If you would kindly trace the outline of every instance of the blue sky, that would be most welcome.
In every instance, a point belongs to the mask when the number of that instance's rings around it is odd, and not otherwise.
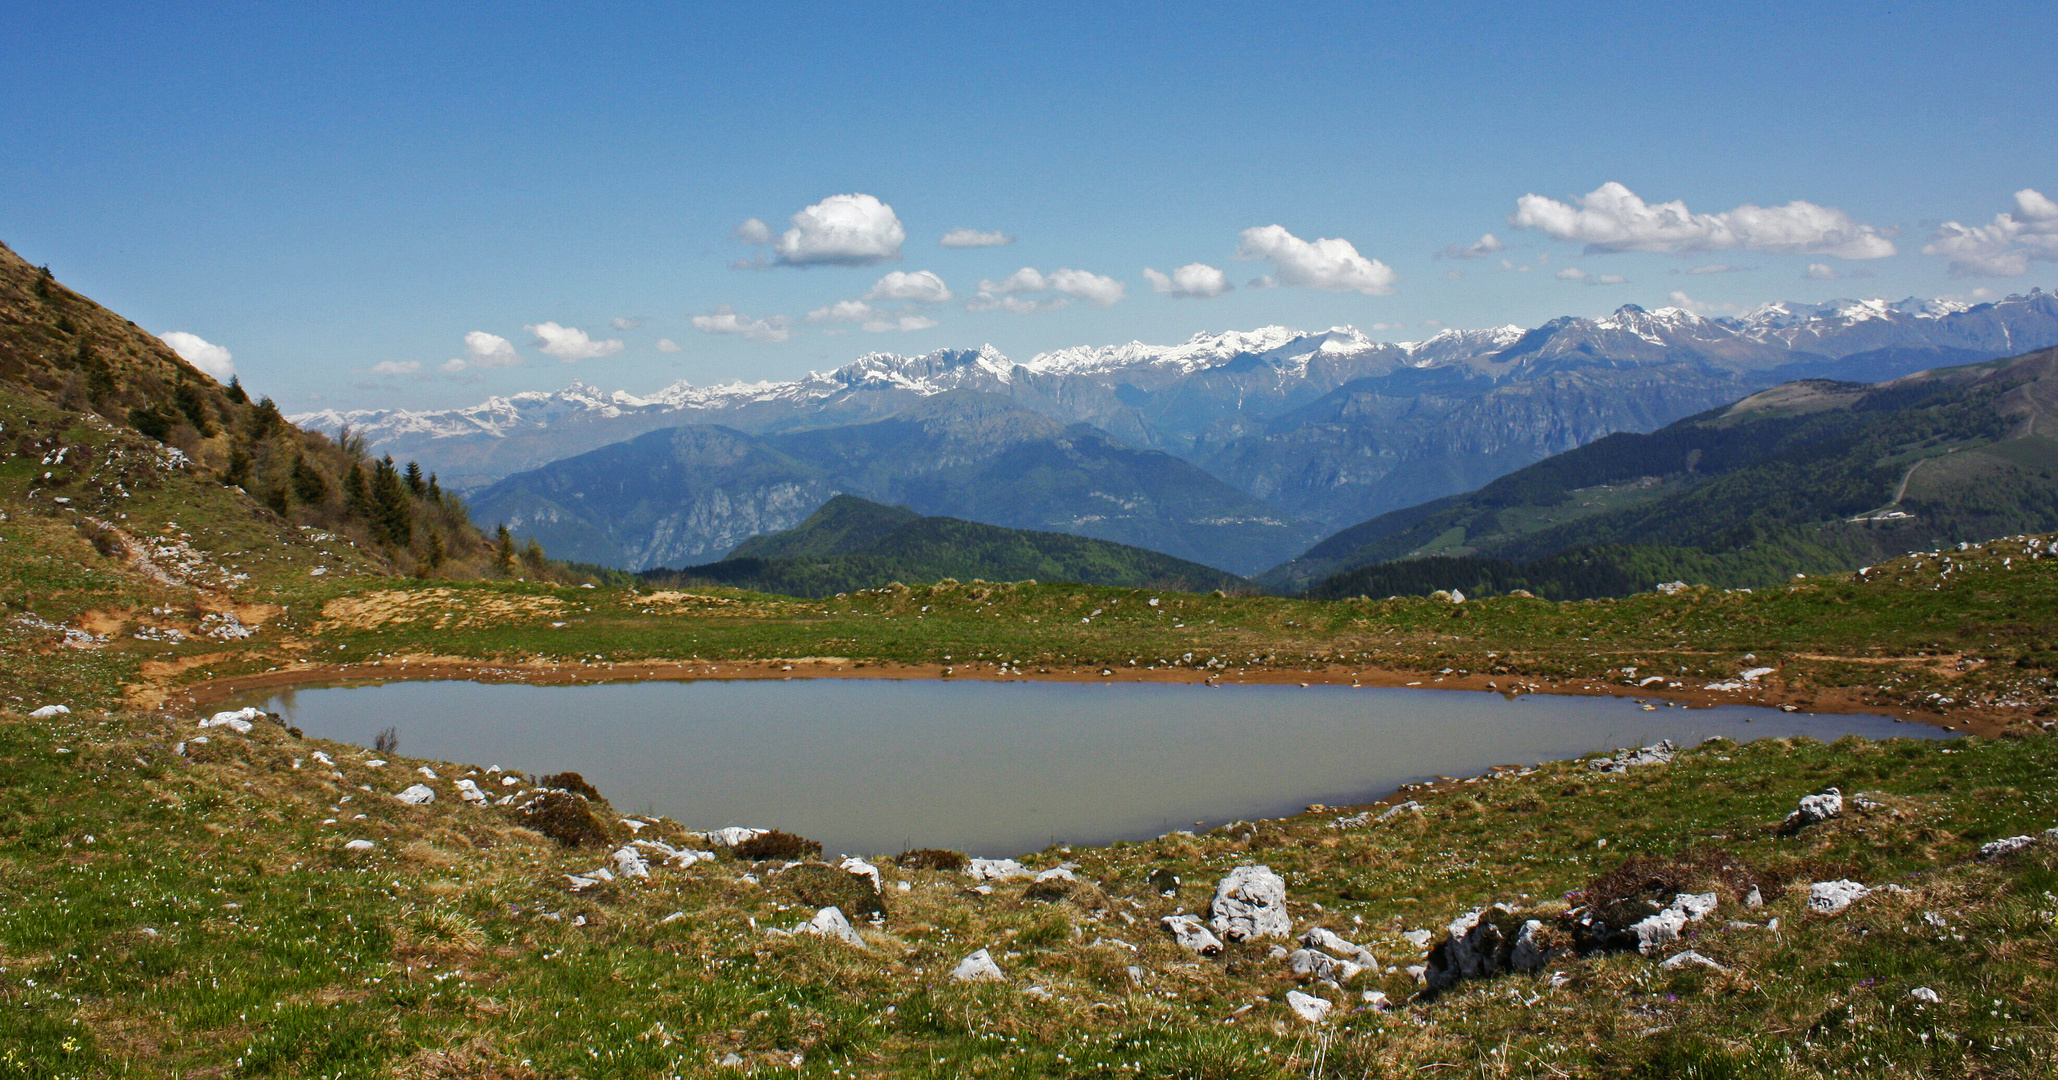
[[[1028,6],[449,6],[9,5],[0,51],[8,99],[0,123],[0,240],[154,332],[182,332],[228,350],[245,381],[291,408],[449,405],[572,381],[645,391],[677,379],[787,378],[871,351],[991,344],[1018,358],[1066,344],[1182,340],[1198,330],[1353,323],[1383,338],[1670,303],[1678,292],[1711,312],[1778,299],[2003,294],[2058,282],[2058,211],[2016,192],[2058,196],[2058,69],[2047,58],[2058,24],[2048,5],[1445,5],[1386,11],[1371,5]],[[1666,229],[1606,198],[1576,213],[1605,183],[1702,215]],[[855,232],[785,235],[808,207],[847,210]],[[949,229],[998,231],[1005,246],[939,247]],[[1478,258],[1438,257],[1491,233],[1505,248]],[[736,238],[748,219],[764,223],[763,245]]]

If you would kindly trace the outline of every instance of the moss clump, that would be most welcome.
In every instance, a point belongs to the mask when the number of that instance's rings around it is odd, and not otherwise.
[[[576,772],[569,771],[543,777],[538,782],[539,786],[573,792],[595,802],[603,798],[598,790]]]
[[[594,812],[592,803],[585,796],[562,790],[551,790],[542,793],[519,808],[518,812],[523,824],[567,847],[600,846],[610,842],[604,821]]]
[[[870,879],[824,863],[808,862],[779,872],[775,879],[778,886],[790,892],[803,903],[812,907],[837,907],[853,920],[875,916],[885,918],[886,910],[882,897]]]
[[[903,869],[948,872],[962,872],[968,865],[968,857],[963,853],[947,849],[915,849],[901,854],[894,859],[895,864]]]
[[[820,842],[778,830],[771,830],[736,845],[732,850],[738,859],[749,861],[788,860],[821,856],[822,849]]]

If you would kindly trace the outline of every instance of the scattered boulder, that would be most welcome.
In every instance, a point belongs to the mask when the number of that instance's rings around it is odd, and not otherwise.
[[[1269,937],[1285,938],[1291,935],[1291,923],[1286,908],[1286,890],[1284,880],[1265,865],[1243,865],[1235,868],[1220,882],[1211,905],[1211,927],[1230,941],[1243,941]]]
[[[538,786],[542,787],[567,791],[580,795],[591,801],[601,801],[602,795],[577,772],[569,771],[539,778]]]
[[[40,707],[29,713],[29,718],[38,720],[51,719],[63,715],[69,715],[71,711],[68,706],[60,704],[53,704]]]
[[[1687,914],[1677,907],[1668,907],[1632,925],[1628,930],[1634,935],[1637,951],[1647,955],[1662,945],[1678,940],[1680,933],[1689,921]]]
[[[1759,887],[1753,883],[1743,901],[1746,908],[1755,909],[1763,906],[1764,902]]]
[[[1325,928],[1313,927],[1305,932],[1300,940],[1305,947],[1323,950],[1336,958],[1348,960],[1365,969],[1376,973],[1380,970],[1378,962],[1370,951]]]
[[[1364,967],[1351,961],[1338,959],[1316,949],[1303,948],[1291,952],[1287,958],[1288,968],[1295,976],[1306,979],[1326,980],[1340,984],[1348,981],[1364,971]]]
[[[228,727],[240,734],[246,734],[251,731],[256,721],[264,719],[266,714],[254,707],[247,707],[240,710],[220,711],[199,722],[198,726],[203,729],[214,727]]]
[[[1870,895],[1872,890],[1855,881],[1844,880],[1811,883],[1807,904],[1810,910],[1817,913],[1833,915],[1842,912],[1853,903]]]
[[[1457,917],[1448,925],[1446,938],[1431,950],[1425,974],[1426,984],[1433,993],[1465,979],[1483,978],[1496,974],[1504,967],[1520,925],[1508,919],[1513,913],[1502,904],[1493,908],[1473,911]]]
[[[1509,966],[1517,972],[1533,973],[1544,968],[1556,950],[1551,946],[1545,925],[1541,920],[1529,919],[1524,922],[1518,932],[1509,956]]]
[[[1039,883],[1058,881],[1067,882],[1077,882],[1079,878],[1073,873],[1072,866],[1062,865],[1057,867],[1047,869],[1035,874],[1034,880]]]
[[[2019,835],[1989,842],[1979,849],[1978,858],[1982,861],[1988,861],[2009,855],[2032,846],[2036,841],[2034,837],[2027,835]]]
[[[708,842],[724,847],[732,848],[746,841],[766,834],[771,830],[730,826],[704,834]]]
[[[1920,986],[1911,989],[1908,994],[1909,997],[1921,1002],[1932,1004],[1938,1004],[1942,1001],[1940,995],[1930,987]]]
[[[423,784],[415,784],[394,795],[397,800],[410,805],[423,805],[433,802],[435,798],[434,790]]]
[[[810,934],[841,942],[860,949],[868,948],[866,944],[840,909],[834,906],[822,907],[808,923],[799,928],[797,932]]]
[[[883,892],[883,886],[880,873],[877,867],[863,859],[849,855],[840,861],[839,868],[857,877],[868,880],[875,892]]]
[[[1032,872],[1014,859],[993,859],[973,858],[968,860],[965,870],[976,881],[997,881],[1033,877]]]
[[[1161,921],[1179,945],[1201,956],[1218,956],[1223,948],[1222,942],[1195,916],[1180,914],[1164,917]]]
[[[1728,970],[1715,961],[1694,950],[1687,950],[1667,958],[1659,965],[1662,970],[1677,970],[1690,966],[1702,966],[1718,971]]]
[[[609,839],[605,823],[585,797],[565,790],[539,790],[526,802],[516,805],[515,811],[525,825],[567,847],[607,844]]]
[[[1680,894],[1675,897],[1674,905],[1687,915],[1689,921],[1700,921],[1715,911],[1719,904],[1718,894],[1712,891],[1698,894]]]
[[[916,849],[904,853],[894,859],[895,864],[904,869],[946,872],[960,872],[966,869],[969,860],[963,853],[946,849]]]
[[[1781,831],[1787,834],[1792,834],[1804,828],[1841,816],[1843,809],[1843,799],[1838,788],[1830,786],[1821,793],[1804,797],[1800,800],[1798,808],[1782,822]]]
[[[1620,773],[1632,768],[1670,763],[1676,755],[1677,747],[1669,739],[1647,746],[1622,750],[1609,757],[1589,762],[1589,770],[1607,773]]]
[[[455,783],[459,796],[467,804],[477,806],[484,806],[489,800],[488,796],[480,789],[474,781],[467,779],[458,779]]]
[[[1328,1000],[1298,991],[1289,991],[1286,996],[1287,1003],[1294,1013],[1308,1023],[1319,1024],[1325,1021],[1333,1006]]]
[[[343,845],[344,850],[355,852],[361,852],[373,850],[375,846],[373,842],[366,839],[359,838],[350,840]]]
[[[1180,877],[1168,868],[1160,867],[1151,872],[1148,880],[1151,891],[1163,897],[1176,896],[1182,883]]]
[[[627,845],[615,851],[612,856],[616,873],[623,877],[638,878],[646,878],[650,876],[647,862],[633,845]]]
[[[993,959],[988,949],[982,948],[963,959],[954,969],[951,976],[952,980],[958,982],[996,982],[1005,980],[1005,976]]]

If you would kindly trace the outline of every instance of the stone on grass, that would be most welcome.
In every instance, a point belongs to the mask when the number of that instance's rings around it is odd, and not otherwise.
[[[866,944],[854,929],[848,919],[838,907],[822,907],[808,923],[799,928],[798,932],[810,934],[837,941],[860,949],[867,948]]]
[[[1630,926],[1629,931],[1634,935],[1639,952],[1647,955],[1661,945],[1677,940],[1681,931],[1689,920],[1686,914],[1676,907],[1669,907]]]
[[[992,859],[974,858],[967,861],[966,872],[976,881],[994,881],[1033,877],[1032,872],[1014,859]]]
[[[397,800],[410,805],[423,805],[433,802],[435,798],[435,792],[425,784],[414,784],[394,796]]]
[[[1165,917],[1161,920],[1178,944],[1199,955],[1212,957],[1221,953],[1223,944],[1199,919],[1190,915],[1180,914]]]
[[[1363,967],[1351,961],[1338,959],[1316,949],[1304,948],[1291,952],[1287,959],[1288,968],[1297,977],[1343,983],[1363,972]]]
[[[1707,967],[1719,971],[1728,970],[1713,960],[1693,950],[1688,950],[1669,957],[1660,964],[1662,970],[1677,970],[1691,965]]]
[[[329,755],[322,751],[317,750],[312,753],[312,758],[316,761],[324,765],[333,767],[335,763],[333,759]]]
[[[483,806],[489,801],[488,796],[478,787],[474,781],[467,779],[460,779],[454,782],[462,801],[475,806]]]
[[[1216,932],[1231,941],[1243,941],[1269,937],[1285,938],[1291,936],[1291,924],[1286,908],[1286,892],[1284,880],[1265,865],[1243,865],[1235,868],[1220,882],[1211,905],[1212,918],[1210,924]]]
[[[1843,808],[1843,800],[1838,787],[1828,787],[1821,793],[1804,797],[1800,800],[1798,808],[1787,817],[1781,826],[1784,830],[1791,832],[1841,816]]]
[[[1324,1022],[1333,1006],[1328,1000],[1298,991],[1289,991],[1286,996],[1287,1003],[1294,1013],[1307,1023],[1316,1024]]]
[[[1837,914],[1849,907],[1852,903],[1869,895],[1871,890],[1858,882],[1840,879],[1832,881],[1811,883],[1807,907],[1812,911],[1823,914]]]
[[[953,971],[951,977],[953,981],[966,982],[1004,981],[1005,977],[987,949],[981,948],[963,959]]]
[[[1918,1001],[1934,1004],[1941,1003],[1941,997],[1937,992],[1927,986],[1920,986],[1910,990],[1908,996]]]
[[[356,852],[369,851],[375,847],[374,842],[360,838],[351,840],[342,845],[345,850]]]
[[[1532,973],[1541,970],[1549,961],[1552,951],[1542,938],[1543,923],[1539,920],[1531,919],[1524,922],[1518,933],[1509,957],[1510,967],[1517,972]]]
[[[626,845],[612,853],[616,873],[624,877],[646,878],[650,877],[647,863],[633,845]]]
[[[1060,866],[1045,870],[1036,874],[1034,880],[1039,883],[1055,881],[1072,882],[1077,882],[1078,879],[1070,867]]]
[[[767,834],[771,830],[732,826],[712,831],[706,834],[707,841],[726,847],[734,847],[748,840]]]
[[[868,880],[875,892],[884,891],[879,870],[876,866],[861,858],[851,856],[845,858],[838,864],[840,868],[855,876]]]
[[[1699,921],[1715,911],[1719,903],[1718,893],[1713,892],[1698,894],[1676,894],[1673,906],[1682,911],[1690,921]]]
[[[246,734],[251,731],[255,722],[265,718],[265,713],[254,707],[247,707],[243,709],[218,712],[198,723],[199,728],[228,727],[241,734]]]
[[[1744,903],[1747,908],[1755,909],[1763,906],[1764,900],[1758,886],[1754,883],[1744,899]]]
[[[1983,861],[1999,858],[2030,847],[2035,843],[2035,838],[2028,835],[2018,835],[1989,842],[1979,849],[1978,858]]]
[[[1321,949],[1338,958],[1349,960],[1361,967],[1376,973],[1380,970],[1377,960],[1370,951],[1325,928],[1315,927],[1305,931],[1300,940],[1305,947]]]
[[[71,711],[68,706],[60,704],[53,704],[40,707],[29,713],[29,718],[41,720],[54,718],[61,715],[68,715]]]
[[[1595,772],[1620,773],[1632,768],[1670,763],[1677,752],[1677,747],[1669,740],[1662,740],[1657,743],[1637,748],[1624,749],[1609,757],[1589,762],[1589,768]]]

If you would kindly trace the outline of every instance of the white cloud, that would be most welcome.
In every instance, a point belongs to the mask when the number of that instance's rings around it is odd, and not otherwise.
[[[393,376],[418,373],[422,367],[419,361],[383,361],[373,365],[371,369],[372,374]]]
[[[1835,280],[1844,276],[1828,264],[1820,263],[1812,263],[1807,266],[1803,276],[1809,280]]]
[[[926,329],[938,325],[936,320],[925,315],[904,312],[897,314],[887,314],[863,323],[860,328],[869,332],[908,331]]]
[[[620,339],[593,340],[583,331],[577,328],[560,326],[554,322],[544,322],[523,327],[534,336],[536,347],[546,354],[556,357],[567,363],[613,355],[623,350],[624,344]]]
[[[1895,247],[1880,229],[1853,220],[1843,211],[1798,200],[1776,208],[1746,205],[1719,214],[1692,214],[1681,200],[1650,205],[1621,183],[1609,181],[1573,205],[1530,193],[1521,197],[1509,221],[1515,228],[1535,228],[1554,238],[1586,243],[1588,252],[1684,252],[1740,249],[1760,252],[1825,255],[1846,259],[1880,258],[1895,254]]]
[[[522,363],[511,342],[504,338],[484,331],[472,331],[465,334],[466,357],[448,360],[440,366],[443,371],[454,373],[473,368],[504,368],[518,365]]]
[[[1223,271],[1203,263],[1195,262],[1177,268],[1169,276],[1147,267],[1142,272],[1154,292],[1167,295],[1173,298],[1197,298],[1204,299],[1218,297],[1234,289]]]
[[[641,317],[622,317],[618,316],[611,320],[612,327],[618,330],[625,331],[637,329],[646,321]]]
[[[1479,240],[1469,245],[1450,244],[1436,253],[1436,258],[1471,259],[1480,258],[1504,250],[1505,245],[1489,232],[1481,236]]]
[[[1008,245],[1016,241],[1014,236],[998,231],[985,231],[967,228],[957,228],[949,231],[939,241],[940,246],[947,248],[973,248]]]
[[[880,277],[863,300],[897,300],[928,304],[946,302],[954,297],[941,278],[933,272],[924,270],[913,272],[894,271]]]
[[[228,349],[208,342],[196,335],[183,331],[172,331],[162,335],[161,340],[183,359],[218,382],[225,383],[236,374],[232,356]]]
[[[846,300],[807,313],[806,320],[811,323],[834,322],[846,322],[859,323],[873,318],[877,312],[872,305],[862,300]]]
[[[770,227],[762,220],[752,217],[739,224],[731,233],[735,238],[746,243],[761,245],[768,245],[772,243],[773,237]]]
[[[2028,273],[2031,261],[2058,261],[2058,204],[2034,189],[2025,188],[2016,192],[2017,213],[1998,213],[1991,224],[1984,226],[1966,226],[1954,221],[1943,223],[1922,250],[1924,254],[1945,256],[1950,260],[1949,270],[1953,277],[2021,276]]]
[[[1270,275],[1261,275],[1248,281],[1246,287],[1258,290],[1268,289],[1277,287],[1277,281]]]
[[[1045,275],[1030,267],[1024,267],[1002,280],[983,279],[979,284],[978,295],[967,301],[965,310],[978,312],[998,310],[1018,314],[1055,310],[1067,306],[1072,298],[1082,299],[1097,307],[1109,306],[1125,298],[1125,285],[1116,279],[1081,270],[1062,268]],[[1035,300],[1021,300],[1015,294],[1053,291],[1063,295]]]
[[[1719,264],[1708,264],[1694,267],[1685,272],[1690,275],[1701,275],[1746,272],[1753,270],[1753,267],[1717,263]]]
[[[1577,268],[1567,268],[1556,272],[1555,277],[1562,280],[1585,281],[1590,277],[1585,270]]]
[[[1627,279],[1621,275],[1607,274],[1598,275],[1594,280],[1598,285],[1615,285],[1625,283]]]
[[[694,316],[691,321],[693,326],[704,333],[738,335],[760,342],[773,343],[787,340],[790,336],[790,318],[777,315],[759,319],[751,319],[738,313],[731,305],[723,304],[707,315]]]
[[[1267,259],[1274,264],[1276,280],[1280,285],[1336,291],[1353,291],[1368,295],[1387,295],[1394,292],[1395,271],[1381,261],[1364,258],[1347,240],[1323,238],[1310,242],[1297,237],[1276,224],[1244,230],[1239,236],[1238,259]]]
[[[1731,304],[1696,301],[1683,291],[1673,291],[1669,297],[1673,305],[1697,314],[1705,315],[1736,310],[1736,305]]]
[[[661,338],[656,342],[655,346],[658,351],[662,353],[676,353],[681,351],[682,347],[670,338]]]
[[[833,195],[792,215],[790,228],[772,244],[779,263],[786,265],[867,265],[898,259],[906,236],[904,227],[890,206],[867,193]],[[739,237],[750,223],[739,228]]]
[[[1446,280],[1455,281],[1459,281],[1464,279],[1465,275],[1463,270],[1453,269],[1445,273]]]

